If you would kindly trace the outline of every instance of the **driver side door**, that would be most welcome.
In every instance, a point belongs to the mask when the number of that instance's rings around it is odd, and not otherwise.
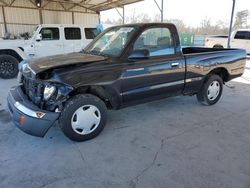
[[[125,64],[122,76],[122,100],[124,106],[140,103],[173,95],[178,95],[181,93],[184,86],[185,66],[185,61],[182,54],[176,52],[176,47],[175,41],[170,29],[166,27],[155,27],[153,28],[149,28],[142,32],[135,42],[133,47],[133,51],[141,50],[145,49],[149,51],[149,57],[142,59],[137,59],[132,62],[128,60]]]

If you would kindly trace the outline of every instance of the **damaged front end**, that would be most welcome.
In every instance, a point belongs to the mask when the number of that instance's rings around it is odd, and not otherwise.
[[[28,64],[27,64],[23,66],[22,70],[20,70],[19,80],[20,86],[25,95],[27,96],[30,101],[40,108],[44,110],[47,110],[53,112],[62,110],[63,104],[67,99],[68,98],[68,94],[73,90],[73,87],[60,83],[57,82],[49,79],[50,76],[46,72],[47,76],[41,74],[41,73],[37,75],[31,70]]]
[[[9,110],[13,121],[16,126],[26,133],[34,136],[43,137],[60,116],[60,112],[63,108],[63,104],[67,99],[69,94],[73,89],[72,87],[59,83],[55,82],[51,80],[43,80],[39,79],[37,75],[29,68],[28,63],[21,68],[18,79],[20,85],[11,89],[7,98]]]

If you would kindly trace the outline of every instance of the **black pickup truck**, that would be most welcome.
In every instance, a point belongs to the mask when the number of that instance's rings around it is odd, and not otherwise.
[[[199,102],[205,105],[213,105],[220,99],[224,83],[242,75],[245,67],[246,59],[246,50],[238,49],[190,48],[181,48],[179,38],[176,27],[172,24],[162,23],[148,23],[146,24],[136,24],[117,26],[108,29],[101,34],[81,52],[44,58],[28,62],[22,66],[19,75],[20,85],[11,89],[8,96],[8,105],[13,121],[20,129],[29,134],[42,137],[54,123],[58,122],[65,135],[74,141],[83,141],[96,137],[103,129],[106,123],[107,115],[107,109],[117,109],[158,99],[179,95],[196,95]]]

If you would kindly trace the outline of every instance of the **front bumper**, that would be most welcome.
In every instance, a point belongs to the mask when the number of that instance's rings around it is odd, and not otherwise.
[[[27,97],[22,91],[21,87],[17,85],[17,87],[12,88],[9,93],[7,100],[8,100],[8,107],[13,121],[16,126],[23,131],[28,134],[35,136],[42,137],[46,134],[49,129],[55,122],[59,117],[60,113],[45,111],[40,109],[31,102],[29,101]]]

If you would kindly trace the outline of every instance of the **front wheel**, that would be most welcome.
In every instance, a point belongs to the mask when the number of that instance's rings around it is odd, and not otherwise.
[[[16,77],[18,73],[18,65],[19,61],[14,57],[10,55],[0,55],[0,77],[3,78],[8,79]]]
[[[107,109],[103,101],[97,97],[93,95],[89,94],[82,95],[78,95],[67,101],[65,107],[62,112],[59,120],[60,126],[64,134],[69,138],[74,141],[83,141],[91,139],[95,137],[100,134],[104,127],[106,123],[107,117]]]
[[[221,96],[223,89],[223,82],[221,77],[217,75],[213,74],[211,75],[209,75],[209,76],[203,84],[202,88],[200,90],[197,94],[197,98],[199,102],[205,105],[212,105],[218,102]]]

